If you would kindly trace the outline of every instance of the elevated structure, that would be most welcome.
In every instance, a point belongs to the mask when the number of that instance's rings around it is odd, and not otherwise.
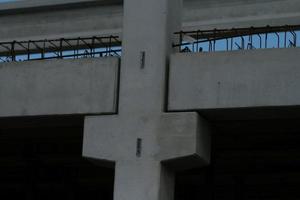
[[[11,190],[18,190],[12,198],[42,199],[46,197],[76,199],[85,197],[95,199],[135,200],[210,199],[299,199],[299,195],[292,189],[299,186],[299,165],[300,117],[299,40],[300,2],[296,0],[228,0],[199,1],[193,0],[72,0],[41,1],[31,0],[0,4],[0,133],[1,152],[4,173],[0,177],[3,194],[9,196]],[[27,183],[10,177],[25,177]],[[208,51],[198,45],[207,42]],[[270,33],[275,41],[268,45]]]
[[[1,4],[0,11],[2,28],[0,34],[1,41],[45,39],[66,38],[82,36],[98,36],[102,34],[116,35],[122,33],[123,23],[123,0],[104,0],[90,1],[92,0],[44,1],[29,0],[27,1],[18,1],[13,3]],[[293,25],[298,24],[300,16],[299,9],[299,1],[295,0],[264,0],[260,1],[238,0],[230,0],[226,1],[218,0],[206,0],[202,1],[194,0],[183,0],[183,29],[188,30],[204,30],[218,28],[259,27],[268,25],[272,26]]]

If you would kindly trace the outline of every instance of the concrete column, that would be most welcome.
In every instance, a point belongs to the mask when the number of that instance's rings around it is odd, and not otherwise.
[[[168,59],[172,51],[172,43],[174,36],[174,32],[180,30],[182,4],[181,0],[124,0],[124,14],[123,45],[121,70],[119,111],[118,115],[108,116],[99,116],[87,117],[85,121],[83,156],[99,160],[101,164],[109,162],[115,162],[115,177],[114,200],[172,200],[174,192],[174,170],[204,165],[208,164],[210,155],[209,124],[196,113],[164,113],[166,77]]]
[[[142,160],[138,161],[127,161],[117,162],[116,168],[115,181],[116,181],[114,191],[114,200],[127,200],[131,199],[138,200],[136,199],[149,200],[156,200],[160,199],[167,200],[173,200],[174,188],[174,173],[169,170],[163,170],[159,162],[148,160]]]
[[[120,113],[125,113],[130,112],[157,113],[162,112],[164,100],[165,72],[168,59],[172,50],[172,43],[175,36],[173,33],[181,29],[182,0],[124,0],[123,42],[122,55],[122,64],[120,106]]]

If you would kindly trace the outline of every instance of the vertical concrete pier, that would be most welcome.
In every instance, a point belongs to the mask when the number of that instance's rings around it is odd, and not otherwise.
[[[164,113],[167,63],[172,50],[173,33],[181,28],[181,16],[182,4],[181,0],[124,0],[124,20],[122,60],[120,80],[119,113],[113,116],[95,116],[86,118],[85,123],[83,155],[100,161],[100,163],[115,162],[115,177],[114,200],[172,200],[174,191],[174,170],[183,169],[208,164],[210,155],[209,124],[196,113]]]

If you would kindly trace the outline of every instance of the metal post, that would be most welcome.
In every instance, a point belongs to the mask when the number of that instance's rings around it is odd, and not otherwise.
[[[16,41],[13,41],[11,44],[11,55],[12,61],[16,61],[15,49],[15,45]]]

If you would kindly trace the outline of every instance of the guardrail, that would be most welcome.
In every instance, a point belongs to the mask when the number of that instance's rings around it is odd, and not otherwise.
[[[82,37],[74,38],[63,38],[51,40],[38,40],[20,41],[4,42],[0,43],[0,62],[15,62],[36,60],[57,59],[75,59],[91,57],[119,56],[121,55],[121,42],[118,36],[113,36],[101,37],[93,36],[95,37],[80,38]]]
[[[252,49],[275,48],[280,48],[299,47],[300,43],[300,25],[287,25],[283,26],[278,26],[274,27],[270,26],[262,27],[237,28],[227,29],[200,30],[194,31],[182,31],[174,33],[178,35],[179,41],[177,44],[173,44],[173,47],[178,49],[181,52],[205,52],[224,51],[241,50]]]

